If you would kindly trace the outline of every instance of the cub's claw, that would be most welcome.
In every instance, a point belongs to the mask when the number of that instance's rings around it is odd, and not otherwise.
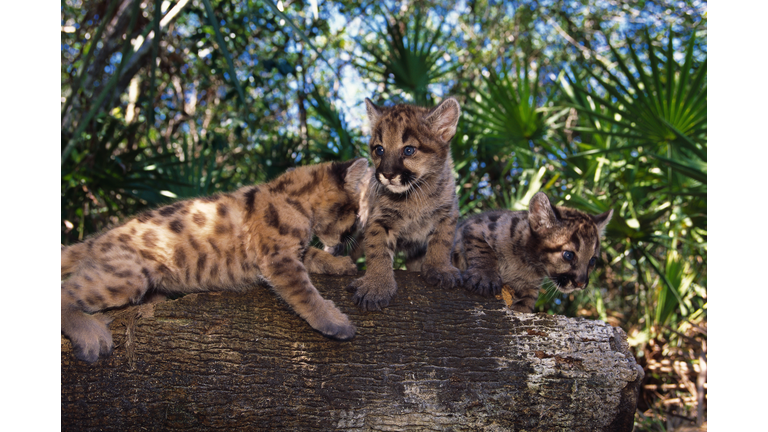
[[[463,273],[464,285],[465,289],[471,292],[477,293],[484,296],[500,295],[503,283],[500,276],[496,270],[492,269],[486,269],[470,268]]]
[[[426,264],[422,268],[422,273],[425,280],[428,284],[437,286],[443,289],[450,289],[462,285],[462,274],[455,266],[434,267]]]
[[[354,280],[345,288],[349,292],[354,292],[352,299],[354,303],[362,309],[368,311],[379,311],[383,308],[388,306],[392,297],[397,289],[396,283],[392,277],[392,281],[382,280],[375,280],[366,276]]]

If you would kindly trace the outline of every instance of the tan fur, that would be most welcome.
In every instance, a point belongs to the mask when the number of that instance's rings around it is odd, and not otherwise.
[[[61,291],[62,331],[72,340],[77,357],[90,362],[112,351],[112,339],[104,318],[95,312],[142,301],[148,292],[185,293],[218,290],[243,290],[262,278],[309,324],[326,336],[346,341],[354,336],[355,329],[347,317],[330,301],[323,299],[309,280],[307,271],[335,274],[356,274],[357,268],[349,257],[336,257],[324,251],[308,247],[314,233],[328,247],[333,248],[354,228],[359,204],[361,179],[367,171],[367,161],[359,159],[342,163],[329,163],[297,168],[266,184],[241,188],[236,192],[183,201],[144,213],[85,242],[62,248],[62,276]]]
[[[587,287],[589,273],[596,267],[591,259],[599,256],[600,236],[612,215],[612,210],[596,216],[591,216],[574,209],[552,206],[544,193],[539,192],[532,198],[528,211],[495,210],[472,216],[459,224],[452,257],[453,263],[462,270],[464,286],[470,291],[486,295],[500,294],[502,285],[507,285],[514,291],[515,297],[512,309],[519,312],[533,312],[540,288],[545,279],[549,277],[557,289],[566,294]],[[569,262],[563,255],[567,251],[574,255]]]
[[[449,288],[460,284],[461,272],[450,263],[450,254],[458,218],[458,208],[449,143],[454,134],[460,113],[460,106],[454,98],[448,98],[432,110],[403,104],[387,108],[377,106],[366,99],[372,135],[369,145],[375,171],[371,173],[368,201],[361,213],[368,211],[367,218],[361,220],[364,224],[363,246],[366,256],[367,270],[365,276],[352,282],[347,290],[354,291],[353,301],[365,310],[377,310],[388,305],[397,288],[392,267],[393,259],[398,250],[406,254],[406,265],[409,270],[422,272],[427,282]]]

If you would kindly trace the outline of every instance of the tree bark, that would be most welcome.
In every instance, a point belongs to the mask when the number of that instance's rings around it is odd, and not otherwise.
[[[61,376],[62,430],[170,430],[193,429],[250,430],[342,429],[347,430],[432,430],[631,431],[642,373],[627,345],[625,331],[602,322],[538,314],[520,314],[510,311],[502,300],[484,298],[458,290],[444,291],[425,285],[417,273],[397,272],[398,294],[384,312],[361,312],[343,289],[352,278],[312,275],[312,281],[325,298],[331,299],[357,324],[357,336],[350,342],[331,341],[313,330],[270,290],[259,285],[246,292],[205,293],[108,312],[116,318],[111,325],[116,348],[112,355],[89,365],[74,358],[69,340],[62,337]]]

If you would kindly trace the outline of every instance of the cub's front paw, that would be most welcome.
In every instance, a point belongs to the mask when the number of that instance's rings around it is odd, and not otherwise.
[[[88,363],[92,363],[99,359],[99,355],[106,356],[111,354],[114,347],[111,333],[107,327],[112,319],[102,314],[96,314],[94,315],[86,315],[81,321],[76,333],[69,335],[73,345],[74,353],[75,357]]]
[[[503,284],[500,276],[496,270],[494,269],[468,268],[463,274],[464,286],[468,291],[480,294],[484,296],[489,296],[501,294],[501,289]]]
[[[341,275],[357,275],[358,271],[357,265],[353,262],[352,258],[348,256],[342,257],[337,257],[337,262],[334,269],[334,274]]]
[[[330,338],[342,341],[350,340],[354,337],[356,330],[354,326],[346,315],[339,310],[331,300],[324,300],[325,305],[319,313],[314,316],[306,318],[309,324],[325,336]]]
[[[421,272],[426,282],[431,285],[435,285],[443,289],[450,289],[462,285],[462,276],[460,271],[454,266],[450,265],[439,267],[432,266],[428,264],[424,264]]]
[[[346,288],[348,292],[354,292],[352,299],[354,303],[364,310],[371,311],[379,311],[384,307],[389,305],[390,300],[397,290],[397,286],[393,275],[389,277],[375,277],[367,273],[364,277],[353,280]]]

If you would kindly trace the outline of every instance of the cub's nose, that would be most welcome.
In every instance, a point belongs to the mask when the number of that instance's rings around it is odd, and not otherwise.
[[[573,279],[573,283],[576,288],[581,289],[587,286],[588,279],[587,275],[581,275]]]
[[[397,174],[393,173],[388,173],[380,172],[379,174],[384,177],[384,178],[388,180],[392,180],[395,176]]]

